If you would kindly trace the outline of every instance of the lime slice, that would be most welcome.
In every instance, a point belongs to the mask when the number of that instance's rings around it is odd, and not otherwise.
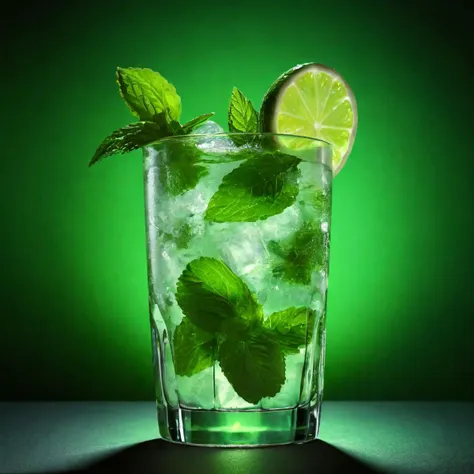
[[[313,63],[299,65],[280,76],[270,88],[263,100],[260,112],[260,129],[265,132],[289,134],[315,138],[323,140],[333,145],[333,152],[332,156],[334,176],[342,169],[351,151],[356,135],[358,119],[357,114],[357,106],[354,94],[348,85],[338,72],[326,66]],[[284,139],[284,145],[292,149],[298,149],[306,146],[305,141],[295,137],[291,139]]]

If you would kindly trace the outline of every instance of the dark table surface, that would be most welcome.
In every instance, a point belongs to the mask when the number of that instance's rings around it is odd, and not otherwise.
[[[455,474],[474,473],[474,404],[462,403],[342,402],[324,402],[320,440],[302,445],[246,449],[229,449],[185,447],[158,440],[154,402],[39,403],[0,403],[0,474],[29,473],[78,472],[92,474],[116,473],[151,474],[171,473],[202,474],[330,473],[451,473]]]

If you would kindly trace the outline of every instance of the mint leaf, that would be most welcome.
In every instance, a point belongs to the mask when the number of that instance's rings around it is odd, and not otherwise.
[[[207,113],[209,114],[204,114],[200,115],[189,121],[185,124],[182,127],[184,131],[185,135],[186,134],[190,133],[193,129],[201,125],[210,119],[214,114],[215,113]]]
[[[322,216],[328,219],[330,216],[332,196],[331,195],[331,191],[327,190],[320,189],[316,189],[315,190],[313,186],[309,186],[301,191],[306,191],[306,197],[302,204],[307,203]]]
[[[126,153],[148,145],[168,135],[168,131],[157,124],[152,122],[138,122],[126,126],[115,131],[104,140],[99,146],[89,164],[91,166],[104,158],[117,153]]]
[[[119,85],[121,95],[131,112],[142,121],[154,121],[157,116],[168,109],[169,118],[174,121],[178,121],[181,114],[181,99],[177,93],[175,87],[158,73],[147,68],[122,68],[118,67],[116,73],[117,81]]]
[[[188,223],[186,223],[178,230],[176,238],[174,239],[176,244],[177,248],[182,249],[183,249],[187,248],[189,243],[193,236],[193,231],[192,226]]]
[[[311,340],[312,333],[314,328],[316,313],[314,310],[304,307],[291,307],[282,311],[276,312],[270,315],[264,322],[264,326],[278,342],[284,354],[294,354],[298,353],[300,348],[305,346],[307,342]]]
[[[160,145],[156,150],[160,155],[157,162],[160,183],[166,193],[175,196],[180,195],[195,187],[202,177],[206,176],[208,172],[207,168],[199,164],[201,153],[193,144],[177,141],[169,141],[164,145]]]
[[[278,343],[261,332],[251,334],[244,340],[234,340],[226,339],[219,346],[219,360],[222,371],[238,395],[248,402],[254,404],[258,403],[263,397],[271,397],[277,394],[285,381],[285,363],[283,355]]]
[[[270,241],[267,248],[273,253],[282,259],[281,263],[275,265],[272,272],[275,276],[284,278],[295,283],[310,284],[313,271],[320,270],[325,264],[328,250],[328,243],[327,234],[321,230],[319,224],[307,221],[285,242],[280,242]]]
[[[252,222],[265,219],[278,214],[294,203],[298,194],[299,159],[293,156],[277,152],[272,154],[264,153],[249,159],[225,176],[217,192],[212,196],[205,214],[205,220],[216,222]]]
[[[189,223],[185,222],[181,226],[177,226],[174,233],[163,232],[162,236],[163,236],[164,241],[169,242],[174,242],[178,249],[184,249],[188,248],[189,243],[193,237],[193,228]]]
[[[216,342],[213,335],[202,330],[193,324],[189,319],[185,317],[180,324],[176,327],[173,338],[174,367],[177,375],[189,377],[202,371],[203,370],[212,366],[215,360],[216,348]]]
[[[228,123],[230,132],[245,133],[257,133],[258,129],[257,122],[258,124],[258,115],[252,104],[238,88],[234,87],[232,91],[231,99],[228,112]]]
[[[184,314],[197,326],[204,330],[211,332],[218,332],[223,330],[223,322],[228,319],[239,318],[258,321],[263,319],[263,310],[244,282],[223,262],[213,258],[203,257],[191,261],[178,279],[176,299]]]
[[[267,245],[267,249],[274,254],[282,258],[285,258],[287,254],[286,253],[282,246],[279,242],[271,240],[272,241],[268,241]]]

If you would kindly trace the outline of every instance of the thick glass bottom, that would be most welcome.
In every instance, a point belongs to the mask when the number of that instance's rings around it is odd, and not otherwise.
[[[158,407],[158,416],[160,435],[164,440],[177,443],[202,446],[227,447],[254,447],[308,442],[317,438],[319,430],[320,410],[320,404],[313,406],[266,411],[211,411],[180,408],[174,408]]]

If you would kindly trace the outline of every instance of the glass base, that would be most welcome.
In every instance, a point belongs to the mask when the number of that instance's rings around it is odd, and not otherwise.
[[[228,447],[255,447],[308,442],[317,438],[319,430],[320,406],[294,408],[268,411],[211,411],[191,409],[158,407],[158,417],[160,434],[163,440],[177,443],[201,446]]]

